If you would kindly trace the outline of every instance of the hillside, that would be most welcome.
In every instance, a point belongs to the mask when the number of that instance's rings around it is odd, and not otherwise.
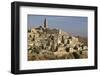
[[[86,40],[80,37],[76,37],[72,36],[65,32],[59,29],[54,29],[46,28],[41,26],[37,28],[33,28],[28,31],[28,59],[29,61],[34,60],[49,60],[64,59],[79,59],[88,58],[88,48],[86,44],[87,44],[87,40],[85,41]]]

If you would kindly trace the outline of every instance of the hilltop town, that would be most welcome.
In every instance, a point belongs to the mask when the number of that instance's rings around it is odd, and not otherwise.
[[[49,27],[47,23],[47,21],[45,18],[44,23],[43,25],[36,28],[34,28],[28,29],[28,59],[29,61],[38,60],[50,60],[65,59],[81,59],[88,58],[88,46],[85,42],[84,44],[84,41],[79,41],[82,39],[79,39],[79,37],[72,36],[66,32],[62,31],[64,30],[53,28],[55,29],[49,28]]]

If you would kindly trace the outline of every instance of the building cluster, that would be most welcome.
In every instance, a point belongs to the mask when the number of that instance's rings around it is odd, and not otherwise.
[[[72,36],[65,32],[59,29],[50,29],[47,24],[46,19],[44,21],[44,25],[37,28],[33,28],[28,30],[28,60],[49,60],[64,59],[79,59],[88,58],[88,49],[87,45],[86,45],[83,43],[79,41],[79,38]]]

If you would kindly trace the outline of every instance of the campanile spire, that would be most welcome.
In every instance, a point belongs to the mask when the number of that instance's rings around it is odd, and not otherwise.
[[[47,25],[47,21],[45,17],[44,24],[44,28],[45,28],[49,27]]]

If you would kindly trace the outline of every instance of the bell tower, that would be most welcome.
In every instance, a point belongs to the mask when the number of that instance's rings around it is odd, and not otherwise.
[[[44,24],[44,28],[48,28],[47,23],[47,21],[45,17]]]

